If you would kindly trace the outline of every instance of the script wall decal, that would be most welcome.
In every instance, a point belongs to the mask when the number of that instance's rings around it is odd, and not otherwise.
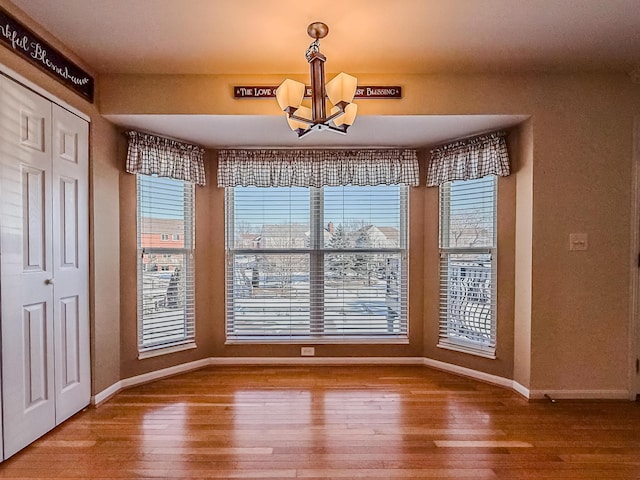
[[[20,56],[44,71],[63,84],[88,100],[93,103],[94,89],[94,78],[66,57],[60,52],[0,7],[0,42]]]

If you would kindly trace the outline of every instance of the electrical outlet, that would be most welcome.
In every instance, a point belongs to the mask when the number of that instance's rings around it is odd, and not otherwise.
[[[315,347],[301,347],[301,356],[314,356],[315,354]]]
[[[581,251],[588,250],[588,235],[585,233],[573,233],[569,235],[569,250],[574,251]]]

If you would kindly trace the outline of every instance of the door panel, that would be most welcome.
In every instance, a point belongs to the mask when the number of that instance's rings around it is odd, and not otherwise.
[[[0,283],[2,290],[1,318],[2,322],[2,386],[4,445],[4,459],[8,457],[50,429],[55,425],[53,335],[53,287],[50,281],[53,277],[51,230],[51,145],[51,106],[50,102],[1,76],[0,81],[0,162],[0,245],[2,249]]]
[[[55,391],[56,397],[56,423],[59,423],[88,405],[90,401],[90,380],[88,278],[88,123],[55,104],[53,110],[53,265],[55,282],[54,297],[55,313],[54,320],[56,363]]]
[[[60,310],[61,346],[60,350],[61,354],[60,365],[61,370],[59,375],[60,381],[59,387],[63,392],[70,388],[74,388],[81,380],[80,371],[81,353],[78,302],[78,296],[60,299]]]
[[[23,361],[25,377],[24,388],[25,410],[37,407],[40,403],[48,401],[48,375],[47,368],[48,358],[46,304],[41,303],[33,305],[25,306],[23,310],[23,347],[24,357]]]
[[[46,145],[45,140],[48,136],[45,130],[45,120],[49,121],[49,114],[42,116],[30,109],[25,108],[20,111],[21,130],[20,131],[20,142],[21,146],[31,148],[37,151],[45,152]]]
[[[61,254],[60,265],[64,267],[77,268],[77,249],[79,237],[78,224],[78,215],[77,180],[68,178],[60,177],[60,188],[61,220],[60,218],[61,226],[60,234],[61,246]]]
[[[45,172],[22,164],[22,183],[23,199],[22,204],[23,232],[23,251],[24,271],[41,272],[46,269],[46,261],[45,254],[46,250],[45,239],[46,224],[45,217]]]

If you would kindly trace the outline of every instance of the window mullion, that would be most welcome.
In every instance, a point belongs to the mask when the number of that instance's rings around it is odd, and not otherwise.
[[[324,223],[324,196],[322,188],[310,187],[310,239],[311,243],[310,248],[310,329],[311,335],[321,335],[324,331]]]

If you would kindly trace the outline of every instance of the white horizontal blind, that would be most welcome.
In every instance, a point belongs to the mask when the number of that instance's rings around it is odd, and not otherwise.
[[[195,339],[194,234],[194,184],[184,181],[137,174],[138,301],[138,350],[142,352],[173,346],[193,343]]]
[[[289,187],[230,187],[226,189],[227,275],[227,339],[350,339],[407,337],[407,282],[406,249],[407,186],[346,186],[317,188]]]
[[[495,354],[496,336],[496,283],[495,278],[496,226],[496,177],[492,175],[478,179],[446,182],[440,186],[440,320],[439,343],[444,346],[453,345],[483,354]]]

